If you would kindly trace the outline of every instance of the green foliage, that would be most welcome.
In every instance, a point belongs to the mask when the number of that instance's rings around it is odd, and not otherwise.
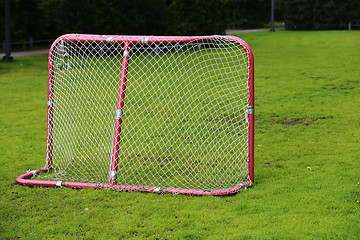
[[[34,40],[55,38],[66,33],[80,33],[146,35],[197,35],[220,34],[225,32],[227,18],[225,8],[225,1],[209,0],[133,0],[131,1],[125,0],[11,0],[11,16],[12,37],[13,41],[27,41],[31,36]],[[0,27],[0,39],[4,39],[4,23]],[[1,7],[3,4],[4,0],[0,0]]]
[[[354,23],[360,24],[360,2],[356,0],[349,0],[345,1],[341,0],[297,0],[293,1],[284,1],[284,15],[287,29],[298,30],[318,30],[341,29],[347,29],[348,22],[351,21]]]
[[[53,39],[66,33],[122,34],[141,35],[196,35],[223,34],[227,28],[236,29],[262,28],[270,21],[270,0],[133,0],[41,0],[11,0],[11,18],[12,42],[28,41],[31,36],[33,40],[48,39]],[[356,0],[295,0],[291,1],[275,0],[275,21],[285,21],[287,30],[312,30],[347,29],[347,25],[350,20],[354,29],[358,29],[360,24],[360,2]],[[0,11],[0,41],[4,41],[4,11]],[[0,0],[0,6],[4,6],[5,0]]]
[[[28,168],[34,169],[42,167],[45,163],[46,123],[47,60],[45,55],[40,56],[15,58],[13,63],[0,62],[0,132],[0,165],[0,239],[7,239],[187,239],[357,239],[360,234],[360,186],[359,172],[360,116],[358,110],[360,106],[360,68],[358,63],[360,47],[360,33],[355,31],[293,32],[277,31],[273,33],[268,32],[248,33],[241,36],[252,47],[255,57],[255,103],[256,111],[255,140],[255,184],[248,190],[231,197],[193,197],[177,195],[164,195],[133,193],[87,189],[82,190],[29,187],[20,186],[13,181]]]
[[[228,0],[226,9],[228,12],[227,17],[228,15],[228,28],[233,29],[243,29],[258,28],[262,28],[270,19],[270,5],[271,1],[267,0],[259,0],[255,1],[251,0]]]

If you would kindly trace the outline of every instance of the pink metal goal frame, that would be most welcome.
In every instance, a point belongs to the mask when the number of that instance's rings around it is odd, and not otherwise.
[[[89,188],[112,189],[122,191],[128,191],[149,192],[194,195],[198,196],[205,195],[231,195],[251,185],[254,181],[254,61],[252,52],[248,44],[240,38],[232,36],[202,36],[186,37],[180,36],[176,37],[172,36],[151,36],[147,37],[141,36],[94,35],[84,34],[68,34],[60,37],[53,43],[49,51],[48,68],[48,77],[47,126],[47,154],[45,167],[37,170],[30,171],[17,177],[15,181],[20,184],[30,186],[57,187],[82,188]],[[248,179],[234,187],[228,189],[207,191],[208,190],[202,190],[175,188],[162,188],[151,186],[143,186],[121,185],[116,185],[118,158],[119,156],[121,127],[128,67],[129,55],[129,44],[144,43],[145,40],[147,44],[156,43],[198,43],[221,38],[225,40],[229,40],[240,45],[246,53],[248,66],[248,112],[249,130],[248,135],[249,139],[248,148]],[[53,57],[51,53],[52,49],[61,41],[84,42],[108,42],[109,40],[124,44],[124,50],[119,87],[116,114],[112,155],[110,171],[110,184],[53,181],[43,180],[36,180],[28,179],[52,169],[52,152],[53,144],[52,139],[53,117],[53,104],[52,100],[53,96]]]

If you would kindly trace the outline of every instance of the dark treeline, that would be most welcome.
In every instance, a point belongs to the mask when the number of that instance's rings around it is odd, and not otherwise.
[[[360,0],[293,0],[289,1],[283,0],[282,7],[284,15],[284,20],[286,23],[287,29],[296,30],[333,30],[346,29],[349,22],[354,23],[359,30],[360,22]]]
[[[196,35],[223,34],[227,28],[255,28],[262,27],[270,22],[270,6],[271,0],[11,0],[11,37],[13,42],[20,41],[27,41],[30,37],[35,40],[44,39],[53,39],[65,33],[123,34],[150,35]],[[303,30],[314,29],[345,29],[348,22],[352,21],[359,24],[359,0],[275,0],[275,16],[277,21],[285,21],[287,29]],[[0,0],[0,41],[4,40],[4,12],[3,8],[5,0]]]
[[[50,39],[66,33],[124,34],[149,35],[194,35],[223,34],[228,27],[260,27],[269,21],[270,14],[269,10],[270,2],[265,0],[254,1],[250,0],[11,0],[11,23],[12,41],[26,41],[31,37],[35,39]],[[0,31],[0,39],[4,39],[4,20],[2,11]],[[4,0],[0,0],[0,6],[4,6]]]

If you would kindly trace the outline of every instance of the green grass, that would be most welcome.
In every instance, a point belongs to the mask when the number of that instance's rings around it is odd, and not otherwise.
[[[36,169],[45,165],[46,121],[47,63],[46,56],[20,57],[11,63],[0,62],[1,119],[0,218],[0,239],[24,238],[29,239],[47,238],[52,239],[180,239],[357,239],[360,235],[360,164],[359,160],[360,132],[360,32],[355,31],[293,32],[277,31],[272,33],[268,32],[248,33],[240,36],[252,47],[255,58],[255,103],[256,107],[255,150],[255,184],[248,190],[231,197],[196,197],[134,193],[87,189],[80,190],[24,187],[15,183],[14,179],[28,169]]]

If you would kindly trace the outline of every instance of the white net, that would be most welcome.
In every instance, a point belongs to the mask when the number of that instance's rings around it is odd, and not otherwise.
[[[246,114],[249,96],[248,85],[249,71],[248,54],[240,44],[220,36],[210,37],[206,40],[180,41],[176,38],[162,42],[160,37],[156,43],[134,41],[135,37],[107,37],[91,35],[90,36],[78,35],[72,35],[72,41],[65,37],[53,45],[49,58],[49,84],[48,143],[47,161],[52,161],[52,170],[46,177],[54,180],[99,183],[109,183],[110,168],[113,157],[115,119],[123,61],[125,39],[130,42],[127,78],[117,164],[117,184],[123,185],[168,187],[188,189],[215,190],[231,188],[249,179],[249,125]]]

